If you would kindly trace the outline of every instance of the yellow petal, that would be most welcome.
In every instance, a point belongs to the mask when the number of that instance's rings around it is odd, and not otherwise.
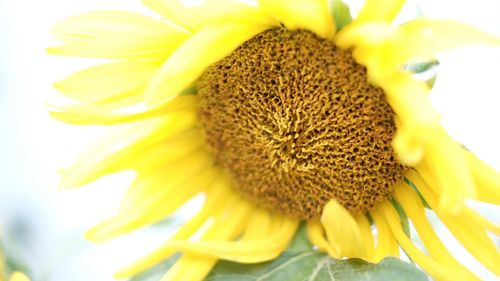
[[[271,229],[271,223],[272,223],[269,211],[260,208],[256,208],[252,212],[245,230],[242,237],[242,240],[257,240],[265,238],[268,236]]]
[[[389,79],[401,69],[405,64],[417,61],[426,61],[435,57],[436,53],[470,44],[493,44],[500,45],[500,39],[487,34],[467,25],[445,20],[432,20],[420,18],[395,28],[387,22],[381,21],[359,21],[345,27],[335,38],[337,45],[343,48],[355,47],[353,53],[356,60],[367,67],[371,81],[379,86],[390,85],[390,81],[383,81]],[[377,6],[382,11],[389,11],[383,5],[379,5],[378,1],[367,1],[367,5]]]
[[[420,161],[423,154],[426,143],[436,134],[435,131],[440,129],[439,120],[439,116],[434,110],[427,96],[429,89],[425,82],[415,80],[407,74],[399,73],[394,73],[393,77],[381,78],[384,81],[379,85],[384,89],[388,101],[392,108],[395,112],[398,120],[398,131],[394,139],[393,144],[395,150],[401,162],[408,165],[414,165]]]
[[[173,25],[133,13],[121,11],[96,11],[69,18],[55,26],[53,30],[55,36],[66,44],[60,46],[47,49],[50,54],[103,58],[146,59],[164,59],[188,37],[188,33]]]
[[[207,169],[202,172],[203,168],[208,168],[205,160],[198,163],[190,161],[191,164],[196,163],[191,169],[186,168],[186,163],[178,163],[183,169],[179,169],[167,174],[168,178],[160,178],[150,184],[163,186],[162,192],[155,194],[143,201],[139,202],[130,209],[122,210],[118,215],[95,226],[86,233],[86,238],[96,242],[102,242],[137,229],[146,225],[160,221],[174,212],[195,195],[202,192],[212,185],[213,181],[217,175],[217,170],[212,168]]]
[[[414,261],[435,279],[440,281],[453,280],[463,280],[463,276],[453,270],[453,268],[439,263],[421,252],[406,235],[401,227],[400,218],[393,206],[388,202],[383,202],[379,207],[380,211],[383,215],[386,222],[390,227],[393,234],[397,239],[400,245],[411,258]]]
[[[147,91],[146,96],[150,104],[160,104],[171,99],[180,94],[180,92],[191,85],[205,70],[205,69],[228,55],[243,43],[251,38],[255,35],[265,30],[268,27],[249,25],[225,24],[223,25],[216,25],[206,26],[195,34],[174,52],[161,68],[159,72],[153,79]]]
[[[272,221],[274,225],[275,229],[265,238],[257,240],[241,241],[230,242],[224,241],[211,241],[207,242],[201,241],[197,242],[183,241],[171,241],[170,245],[187,254],[198,255],[208,257],[215,257],[242,263],[253,263],[265,261],[275,258],[283,252],[295,233],[300,220],[279,216],[275,216]]]
[[[328,242],[324,236],[324,230],[320,220],[318,219],[312,219],[314,220],[309,220],[307,224],[307,231],[308,237],[313,244],[321,251],[327,252],[327,253],[333,257],[338,257],[339,255],[329,242]]]
[[[403,182],[401,181],[395,186],[394,193],[397,200],[413,223],[419,235],[427,250],[433,258],[440,262],[448,265],[454,268],[454,270],[464,276],[465,280],[479,280],[474,275],[463,266],[450,254],[437,235],[425,214],[424,207],[418,194],[413,189]]]
[[[397,28],[397,35],[392,43],[390,50],[392,56],[400,65],[411,61],[423,61],[434,58],[436,53],[472,44],[491,44],[500,45],[500,39],[479,30],[466,24],[449,20],[435,20],[419,18],[402,25]]]
[[[476,186],[476,190],[478,195],[477,198],[482,201],[487,202],[498,205],[500,205],[500,173],[496,171],[491,167],[479,159],[472,153],[465,151],[466,157],[472,173]]]
[[[210,158],[204,156],[199,156],[200,140],[194,138],[190,140],[176,139],[177,144],[172,146],[171,140],[165,142],[165,146],[169,149],[163,150],[164,146],[152,151],[146,151],[149,157],[141,157],[137,159],[136,163],[131,163],[127,165],[137,169],[137,174],[136,178],[127,191],[122,201],[120,208],[121,211],[131,210],[145,201],[162,193],[166,192],[167,188],[174,184],[182,173],[176,174],[176,170],[182,165],[185,165],[185,159],[192,159],[200,162],[188,166],[186,172],[197,167],[209,167],[212,162]],[[191,155],[198,155],[194,157]]]
[[[439,189],[440,199],[438,207],[441,211],[451,212],[455,212],[463,206],[463,201],[467,198],[475,198],[476,194],[472,176],[463,150],[461,146],[450,138],[443,129],[436,132],[432,141],[429,142],[426,148],[425,157],[420,170],[425,168],[425,177],[428,182],[433,184]]]
[[[62,179],[60,185],[61,190],[73,187],[78,187],[87,184],[104,175],[118,171],[127,168],[132,168],[134,164],[142,167],[141,157],[147,157],[152,154],[158,155],[164,149],[169,149],[167,140],[171,137],[193,126],[196,121],[195,115],[185,115],[179,115],[169,116],[165,118],[150,120],[129,128],[105,138],[98,142],[85,153],[69,168],[63,171]],[[165,146],[158,147],[159,142],[166,142]]]
[[[12,281],[30,281],[30,279],[24,274],[20,272],[16,272],[18,271],[14,272],[11,276],[9,280]]]
[[[372,262],[376,262],[375,258],[374,239],[370,224],[368,220],[364,214],[363,215],[359,215],[355,218],[358,226],[359,226],[363,242],[363,244],[366,250],[367,256],[366,255],[366,260]]]
[[[307,29],[314,32],[318,35],[324,38],[332,39],[335,34],[335,25],[330,12],[328,0],[259,0],[259,5],[268,13],[273,17],[285,25],[289,30],[302,29]]]
[[[178,96],[170,100],[166,103],[162,105],[154,107],[145,106],[138,111],[134,108],[122,108],[122,106],[129,106],[138,100],[125,100],[125,105],[121,102],[118,104],[114,103],[103,105],[80,104],[58,107],[54,107],[50,114],[54,118],[71,124],[82,125],[107,125],[140,121],[149,118],[166,115],[173,112],[180,111],[194,111],[197,107],[197,100],[196,96],[190,95]],[[127,112],[127,109],[131,109],[131,112]]]
[[[75,73],[61,81],[54,84],[54,87],[66,96],[85,103],[107,103],[126,98],[132,95],[140,95],[145,88],[151,77],[159,68],[158,63],[131,61],[121,61],[92,67]]]
[[[399,249],[398,244],[394,235],[391,231],[389,226],[381,213],[380,208],[375,209],[370,211],[370,214],[374,221],[377,229],[377,244],[375,248],[374,257],[376,263],[388,256],[399,256]]]
[[[345,27],[339,32],[335,38],[335,41],[338,46],[346,49],[351,47],[372,46],[370,47],[380,46],[390,41],[395,36],[395,32],[390,24],[381,22],[371,22],[367,23],[355,25],[352,24]]]
[[[202,209],[198,213],[179,228],[170,239],[175,240],[183,240],[187,239],[197,231],[210,217],[215,215],[221,207],[224,208],[227,203],[231,200],[232,192],[229,181],[223,177],[219,177],[211,188],[207,192],[207,198]],[[133,276],[159,263],[176,253],[177,249],[170,246],[167,242],[156,249],[133,264],[122,269],[115,274],[115,277],[119,279],[124,279]],[[221,203],[220,198],[225,198],[225,203]]]
[[[397,155],[400,162],[409,166],[412,166],[420,162],[424,155],[424,144],[420,136],[411,129],[413,128],[403,127],[400,126],[397,130],[392,142],[392,145]]]
[[[172,0],[142,0],[145,4],[166,18],[176,23],[186,29],[192,32],[196,32],[204,26],[216,23],[233,23],[244,24],[265,25],[269,26],[279,24],[272,19],[256,6],[247,4],[237,0],[205,0],[200,3],[184,4],[180,1]]]
[[[116,100],[107,102],[99,100],[95,100],[94,103],[75,103],[68,105],[57,106],[59,105],[48,104],[51,110],[51,114],[54,113],[58,118],[68,118],[70,123],[74,121],[83,123],[82,120],[89,120],[89,118],[94,121],[98,119],[99,114],[104,115],[112,115],[116,112],[127,112],[127,110],[136,106],[140,106],[144,99],[143,96],[143,90],[137,90],[126,93],[122,93],[123,95],[114,96],[110,98]],[[74,118],[77,113],[78,117]]]
[[[358,15],[353,24],[356,24],[366,22],[386,22],[390,24],[397,15],[405,3],[405,0],[365,0],[365,3]]]
[[[364,247],[360,229],[356,221],[349,212],[336,201],[331,199],[324,208],[321,218],[321,222],[325,229],[329,241],[332,245],[338,255],[336,258],[341,258],[345,257],[354,258],[364,258],[367,256],[365,247]]]
[[[476,224],[481,226],[481,228],[485,229],[490,232],[497,236],[500,236],[500,225],[494,223],[490,221],[481,215],[479,213],[468,207],[464,207],[463,209],[463,213],[464,219],[469,220],[473,220]]]
[[[467,213],[464,213],[463,208],[456,213],[444,212],[438,208],[439,199],[429,186],[428,182],[420,175],[414,171],[409,171],[406,176],[409,180],[415,184],[420,192],[428,203],[430,207],[434,210],[441,220],[462,245],[478,260],[490,270],[500,275],[500,267],[498,267],[498,262],[500,259],[500,254],[495,244],[485,231],[480,222],[472,219],[467,219]]]
[[[250,211],[251,206],[246,202],[236,198],[236,200],[230,200],[233,198],[225,198],[229,199],[221,210],[221,212],[215,217],[215,221],[205,233],[201,236],[201,241],[220,241],[229,241],[236,238],[241,232],[245,225],[245,220]],[[218,259],[211,257],[205,257],[196,255],[184,254],[178,262],[162,277],[161,281],[174,280],[203,280]]]

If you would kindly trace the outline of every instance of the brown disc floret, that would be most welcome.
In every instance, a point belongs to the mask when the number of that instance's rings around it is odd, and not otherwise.
[[[323,207],[330,199],[335,199],[354,214],[366,211],[389,196],[395,182],[401,179],[405,168],[397,161],[391,143],[395,131],[394,114],[387,102],[383,91],[367,82],[366,69],[354,61],[350,51],[337,48],[333,43],[305,30],[290,31],[283,28],[276,28],[261,33],[243,44],[231,54],[206,70],[197,83],[199,98],[199,116],[206,135],[206,142],[213,152],[218,164],[224,167],[233,178],[236,188],[250,200],[260,205],[284,214],[301,218],[310,218],[319,216]]]

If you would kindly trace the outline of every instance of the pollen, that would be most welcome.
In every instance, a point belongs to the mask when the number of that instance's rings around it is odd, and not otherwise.
[[[290,31],[283,28],[274,28],[261,33],[243,44],[231,54],[206,70],[197,83],[199,101],[198,112],[208,145],[215,157],[217,165],[224,167],[232,177],[235,187],[248,199],[263,207],[291,216],[305,219],[319,216],[325,204],[331,199],[335,199],[353,214],[365,212],[373,208],[375,204],[389,197],[395,182],[401,179],[406,168],[398,162],[391,145],[396,130],[393,111],[387,102],[383,90],[369,84],[365,67],[355,62],[350,51],[337,48],[335,44],[304,30]]]

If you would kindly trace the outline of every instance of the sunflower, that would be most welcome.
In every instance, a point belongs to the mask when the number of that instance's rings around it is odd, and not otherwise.
[[[201,195],[205,199],[202,208],[186,222],[158,249],[116,274],[117,279],[132,276],[180,252],[181,256],[161,280],[202,280],[220,259],[244,263],[256,263],[274,259],[284,251],[302,221],[306,221],[308,237],[317,250],[326,252],[334,258],[358,258],[375,263],[388,256],[399,257],[401,249],[436,280],[479,280],[450,253],[436,234],[425,213],[427,209],[434,212],[463,246],[489,270],[500,275],[500,253],[488,233],[499,235],[500,228],[463,203],[467,198],[500,204],[500,175],[450,137],[440,124],[440,116],[429,103],[430,84],[415,78],[408,65],[432,61],[438,52],[468,44],[498,44],[499,40],[466,25],[451,21],[420,18],[395,26],[392,22],[405,0],[367,1],[352,22],[342,2],[322,0],[264,0],[249,4],[234,0],[209,0],[193,6],[165,0],[143,0],[146,5],[161,15],[161,20],[123,11],[96,11],[67,19],[54,28],[55,35],[64,44],[48,49],[51,54],[112,59],[107,63],[78,72],[55,84],[56,88],[75,102],[51,111],[52,116],[69,123],[83,125],[126,125],[122,131],[102,141],[63,173],[61,188],[84,186],[102,176],[125,170],[133,170],[136,174],[116,215],[89,230],[86,237],[93,241],[105,241],[169,217],[193,198]],[[425,247],[425,252],[411,242],[401,223],[401,216],[409,217]]]

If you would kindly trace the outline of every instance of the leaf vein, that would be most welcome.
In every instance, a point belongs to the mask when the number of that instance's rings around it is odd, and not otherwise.
[[[314,281],[318,274],[325,264],[326,263],[328,263],[329,259],[329,257],[327,256],[323,258],[322,259],[322,260],[318,262],[316,266],[313,271],[312,271],[310,276],[308,279],[308,281]]]
[[[306,252],[304,253],[299,255],[289,260],[275,268],[263,275],[254,280],[256,281],[261,281],[270,276],[274,273],[286,267],[297,260],[316,254],[315,252]]]

